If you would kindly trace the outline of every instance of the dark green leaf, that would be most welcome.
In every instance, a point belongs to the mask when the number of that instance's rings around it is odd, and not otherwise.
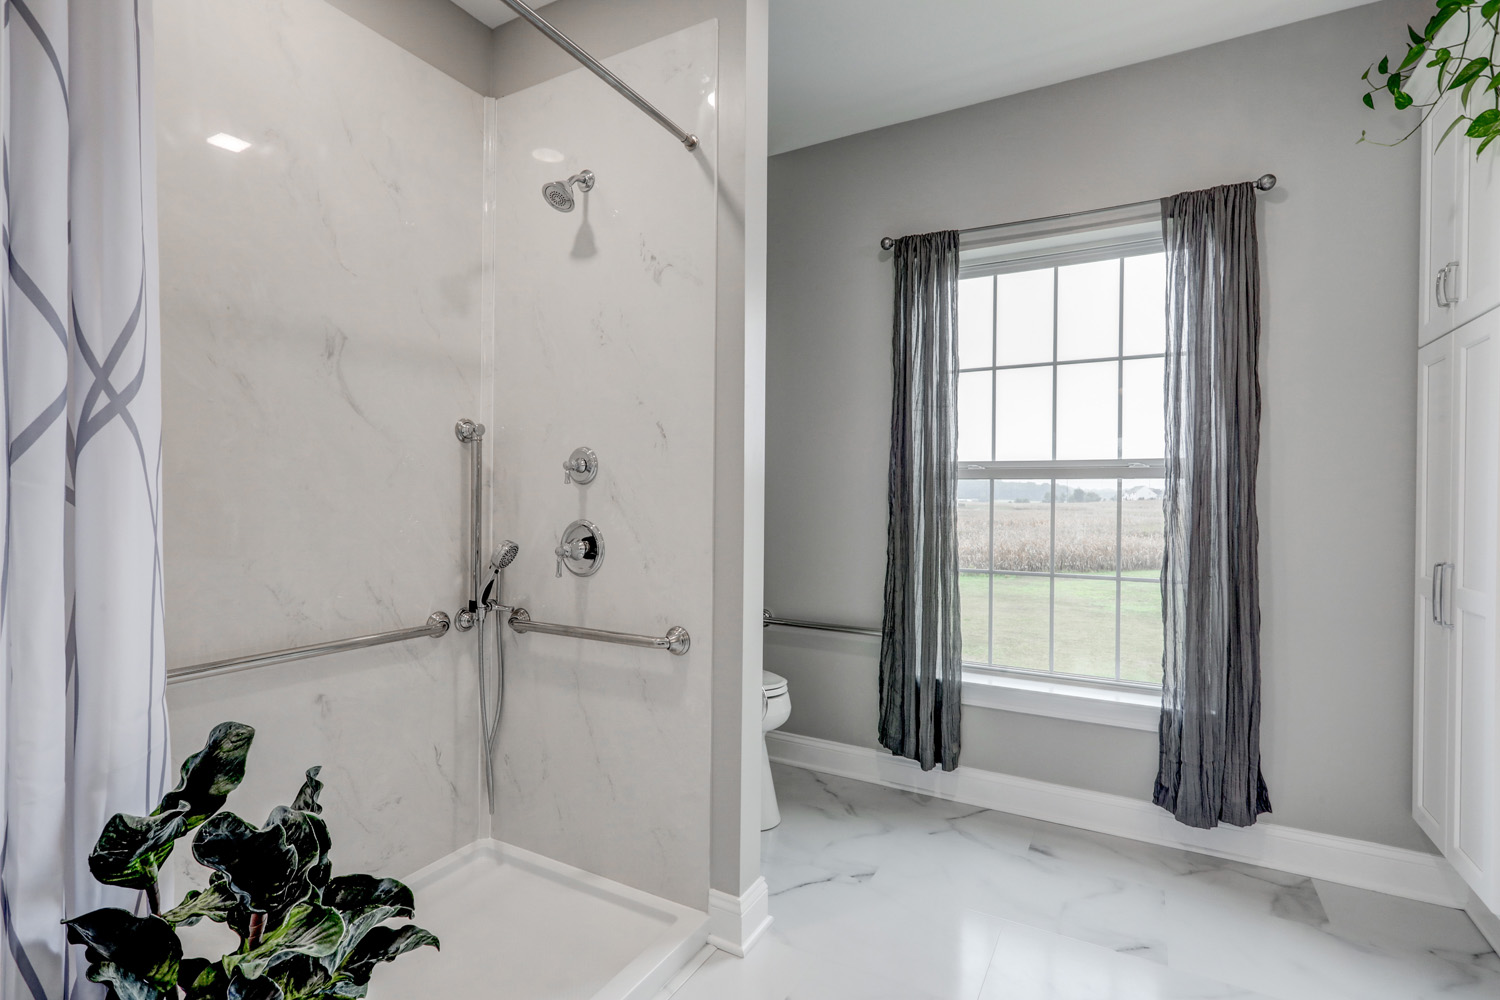
[[[227,993],[227,1000],[284,1000],[285,995],[277,983],[269,978],[249,978],[236,973],[230,980]]]
[[[189,892],[180,904],[162,915],[162,919],[175,926],[183,925],[190,926],[197,924],[204,916],[215,922],[226,922],[239,903],[223,877],[217,877],[206,890]]]
[[[1401,64],[1398,68],[1398,71],[1404,71],[1414,66],[1427,51],[1427,48],[1423,45],[1415,45],[1410,48],[1406,56]]]
[[[1453,76],[1446,89],[1452,90],[1464,85],[1478,77],[1490,64],[1487,57],[1477,57],[1464,66]]]
[[[357,985],[368,984],[377,963],[392,961],[407,952],[425,945],[440,948],[439,940],[429,932],[415,925],[406,925],[398,929],[383,926],[373,928],[347,958],[339,970],[339,976]]]
[[[357,911],[372,906],[389,906],[401,911],[398,915],[410,917],[413,913],[414,898],[411,890],[398,880],[387,878],[378,878],[363,874],[351,874],[331,879],[324,892],[323,900],[325,904],[345,912]]]
[[[174,841],[197,827],[222,806],[228,794],[242,781],[246,758],[254,732],[250,726],[229,722],[215,726],[202,750],[188,758],[182,766],[180,784],[166,795],[149,818],[118,813],[108,820],[89,858],[90,870],[101,883],[142,890],[156,883],[160,868],[172,851]]]
[[[1396,93],[1393,97],[1394,106],[1398,110],[1404,110],[1412,105],[1414,99],[1409,95],[1403,91]]]
[[[186,805],[177,810],[145,817],[117,813],[107,821],[88,859],[89,868],[95,878],[103,884],[141,890],[154,886],[158,879],[160,867],[171,853],[175,840],[187,831]]]
[[[326,967],[327,958],[319,959],[299,954],[289,954],[277,958],[267,969],[263,977],[275,982],[288,1000],[303,1000],[307,998],[320,998],[329,996],[328,989],[333,983],[332,975]]]
[[[1387,78],[1385,86],[1388,91],[1393,95],[1401,92],[1401,88],[1403,81],[1402,75],[1398,73],[1392,73]]]
[[[1416,31],[1414,27],[1407,25],[1409,37],[1413,45],[1424,45],[1426,40],[1421,34]]]
[[[1363,96],[1363,102],[1368,108],[1375,109],[1375,103],[1372,94],[1367,92]]]
[[[243,950],[222,959],[225,969],[252,979],[259,978],[274,961],[294,953],[319,958],[333,954],[345,932],[345,922],[337,911],[316,904],[300,903],[289,910],[281,924],[266,933],[255,949]]]
[[[179,989],[183,991],[185,1000],[225,1000],[229,979],[219,962],[211,962],[202,958],[184,958],[181,963],[177,981]]]
[[[297,901],[291,897],[297,888],[295,875],[298,865],[297,851],[287,840],[283,828],[273,824],[258,830],[235,814],[222,811],[204,823],[194,840],[193,854],[200,863],[223,873],[227,879],[227,886],[244,908],[254,913],[267,913],[281,909]]]
[[[1457,13],[1459,8],[1455,5],[1450,5],[1439,10],[1429,21],[1424,31],[1427,40],[1433,40],[1450,19]]]
[[[1389,57],[1382,57],[1377,68],[1377,72],[1382,75],[1388,74],[1390,71]]]
[[[233,721],[218,724],[211,732],[203,748],[183,762],[179,785],[164,797],[158,812],[170,811],[182,803],[188,803],[188,830],[194,829],[221,807],[229,795],[243,781],[246,761],[254,736],[254,728]]]
[[[1467,136],[1474,138],[1483,138],[1495,133],[1500,127],[1500,111],[1492,108],[1484,111],[1474,117],[1466,132]]]
[[[322,808],[318,800],[325,785],[317,779],[322,767],[314,766],[307,770],[304,784],[291,805],[291,809],[321,814]]]
[[[1481,9],[1481,16],[1487,20],[1494,18],[1497,12],[1500,12],[1500,0],[1488,0],[1483,5]]]
[[[91,981],[108,985],[121,1000],[160,1000],[175,988],[182,952],[181,944],[171,926],[156,916],[138,917],[123,909],[105,908],[66,921],[68,941],[86,946],[85,956],[89,962],[88,977]]]
[[[296,866],[288,874],[288,890],[282,894],[283,905],[314,896],[328,883],[331,873],[331,864],[328,854],[331,844],[325,821],[314,813],[278,806],[272,813],[267,825],[281,827],[287,842],[297,854]]]
[[[1493,133],[1486,137],[1479,145],[1476,151],[1476,158],[1480,153],[1481,155],[1491,142],[1492,143],[1497,137],[1500,137],[1500,133]]]

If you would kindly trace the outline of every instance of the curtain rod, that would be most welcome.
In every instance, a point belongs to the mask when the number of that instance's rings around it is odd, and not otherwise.
[[[699,143],[698,137],[682,128],[568,37],[521,0],[501,0],[509,7],[554,43],[668,131],[689,151],[695,150]]]
[[[1058,221],[1079,217],[1132,208],[1143,207],[1158,203],[1160,199],[1153,201],[1143,201],[1112,206],[1104,208],[997,224],[963,229],[957,231],[960,235],[1012,226]],[[1256,189],[1264,192],[1273,189],[1278,181],[1274,174],[1267,173],[1252,182]],[[888,251],[894,248],[895,238],[883,237],[880,241],[880,249]]]

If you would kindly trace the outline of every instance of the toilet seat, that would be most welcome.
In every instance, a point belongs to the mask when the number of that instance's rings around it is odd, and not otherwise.
[[[763,694],[768,698],[781,696],[787,694],[788,683],[787,679],[770,671],[763,670]]]

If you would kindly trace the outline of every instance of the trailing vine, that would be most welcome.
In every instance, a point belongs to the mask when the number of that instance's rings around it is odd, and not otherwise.
[[[1440,145],[1454,130],[1465,125],[1465,136],[1480,140],[1475,155],[1481,154],[1500,134],[1500,68],[1497,64],[1496,40],[1500,35],[1500,0],[1436,0],[1437,9],[1422,32],[1408,25],[1409,44],[1399,62],[1388,55],[1369,67],[1362,77],[1368,88],[1361,100],[1372,110],[1388,96],[1397,111],[1415,107],[1423,110],[1417,125],[1394,143],[1376,143],[1382,145],[1395,145],[1412,137],[1431,116],[1445,95],[1458,90],[1461,113],[1449,124],[1439,141]],[[1424,70],[1436,70],[1431,100],[1419,102],[1411,92],[1414,77]],[[1465,26],[1462,39],[1448,45],[1438,45],[1438,35],[1461,15]],[[1360,142],[1373,141],[1362,130]]]

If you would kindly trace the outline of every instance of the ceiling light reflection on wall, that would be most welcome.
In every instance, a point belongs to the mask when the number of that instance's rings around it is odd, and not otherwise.
[[[251,143],[237,137],[221,132],[207,138],[209,144],[233,153],[239,153],[250,147]]]
[[[541,162],[548,163],[557,163],[562,162],[565,158],[563,153],[546,147],[533,150],[532,154],[533,158]]]

